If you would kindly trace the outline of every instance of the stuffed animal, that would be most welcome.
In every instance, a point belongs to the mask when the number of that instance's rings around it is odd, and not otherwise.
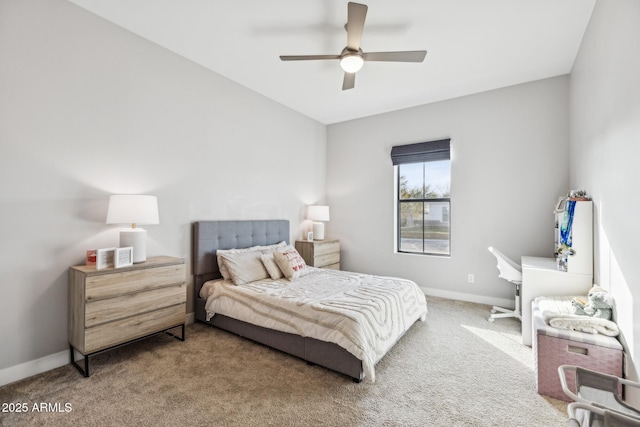
[[[582,315],[610,320],[612,316],[612,306],[609,301],[609,297],[605,290],[594,285],[588,292],[588,300],[585,304],[585,301],[575,297],[572,301],[573,312],[577,315]]]

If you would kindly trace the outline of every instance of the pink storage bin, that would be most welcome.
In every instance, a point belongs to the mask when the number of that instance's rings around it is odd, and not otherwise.
[[[599,334],[593,334],[554,328],[545,323],[541,313],[547,303],[552,299],[554,304],[562,303],[570,305],[572,297],[539,297],[532,302],[533,328],[533,341],[534,363],[536,378],[536,391],[541,394],[565,401],[571,401],[562,390],[560,378],[558,372],[558,367],[562,365],[573,365],[620,377],[623,375],[623,348],[617,338]],[[567,382],[571,390],[575,390],[575,379],[568,375]]]

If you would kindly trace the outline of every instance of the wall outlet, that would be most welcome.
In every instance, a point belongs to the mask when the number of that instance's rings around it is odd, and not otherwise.
[[[474,283],[475,281],[475,279],[474,274],[468,274],[468,283]]]

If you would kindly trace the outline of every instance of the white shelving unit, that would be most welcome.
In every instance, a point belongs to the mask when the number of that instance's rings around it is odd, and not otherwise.
[[[522,304],[522,343],[531,347],[533,333],[532,329],[531,304],[536,297],[543,296],[564,296],[585,295],[593,284],[593,205],[591,201],[577,201],[575,207],[572,228],[572,247],[576,254],[567,257],[566,270],[558,268],[557,260],[553,258],[523,256],[521,260],[522,265],[523,279],[521,292]],[[556,251],[560,243],[559,226],[556,230]],[[562,214],[557,214],[556,221],[562,222]]]

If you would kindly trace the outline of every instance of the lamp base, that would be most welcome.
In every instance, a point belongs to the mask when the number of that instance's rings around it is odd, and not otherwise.
[[[320,222],[313,222],[313,236],[314,240],[324,240],[325,236],[323,235],[325,234],[324,229],[324,223]]]
[[[130,228],[128,229],[124,229],[120,231],[120,247],[133,247],[133,263],[140,263],[146,261],[146,230],[139,228]]]

